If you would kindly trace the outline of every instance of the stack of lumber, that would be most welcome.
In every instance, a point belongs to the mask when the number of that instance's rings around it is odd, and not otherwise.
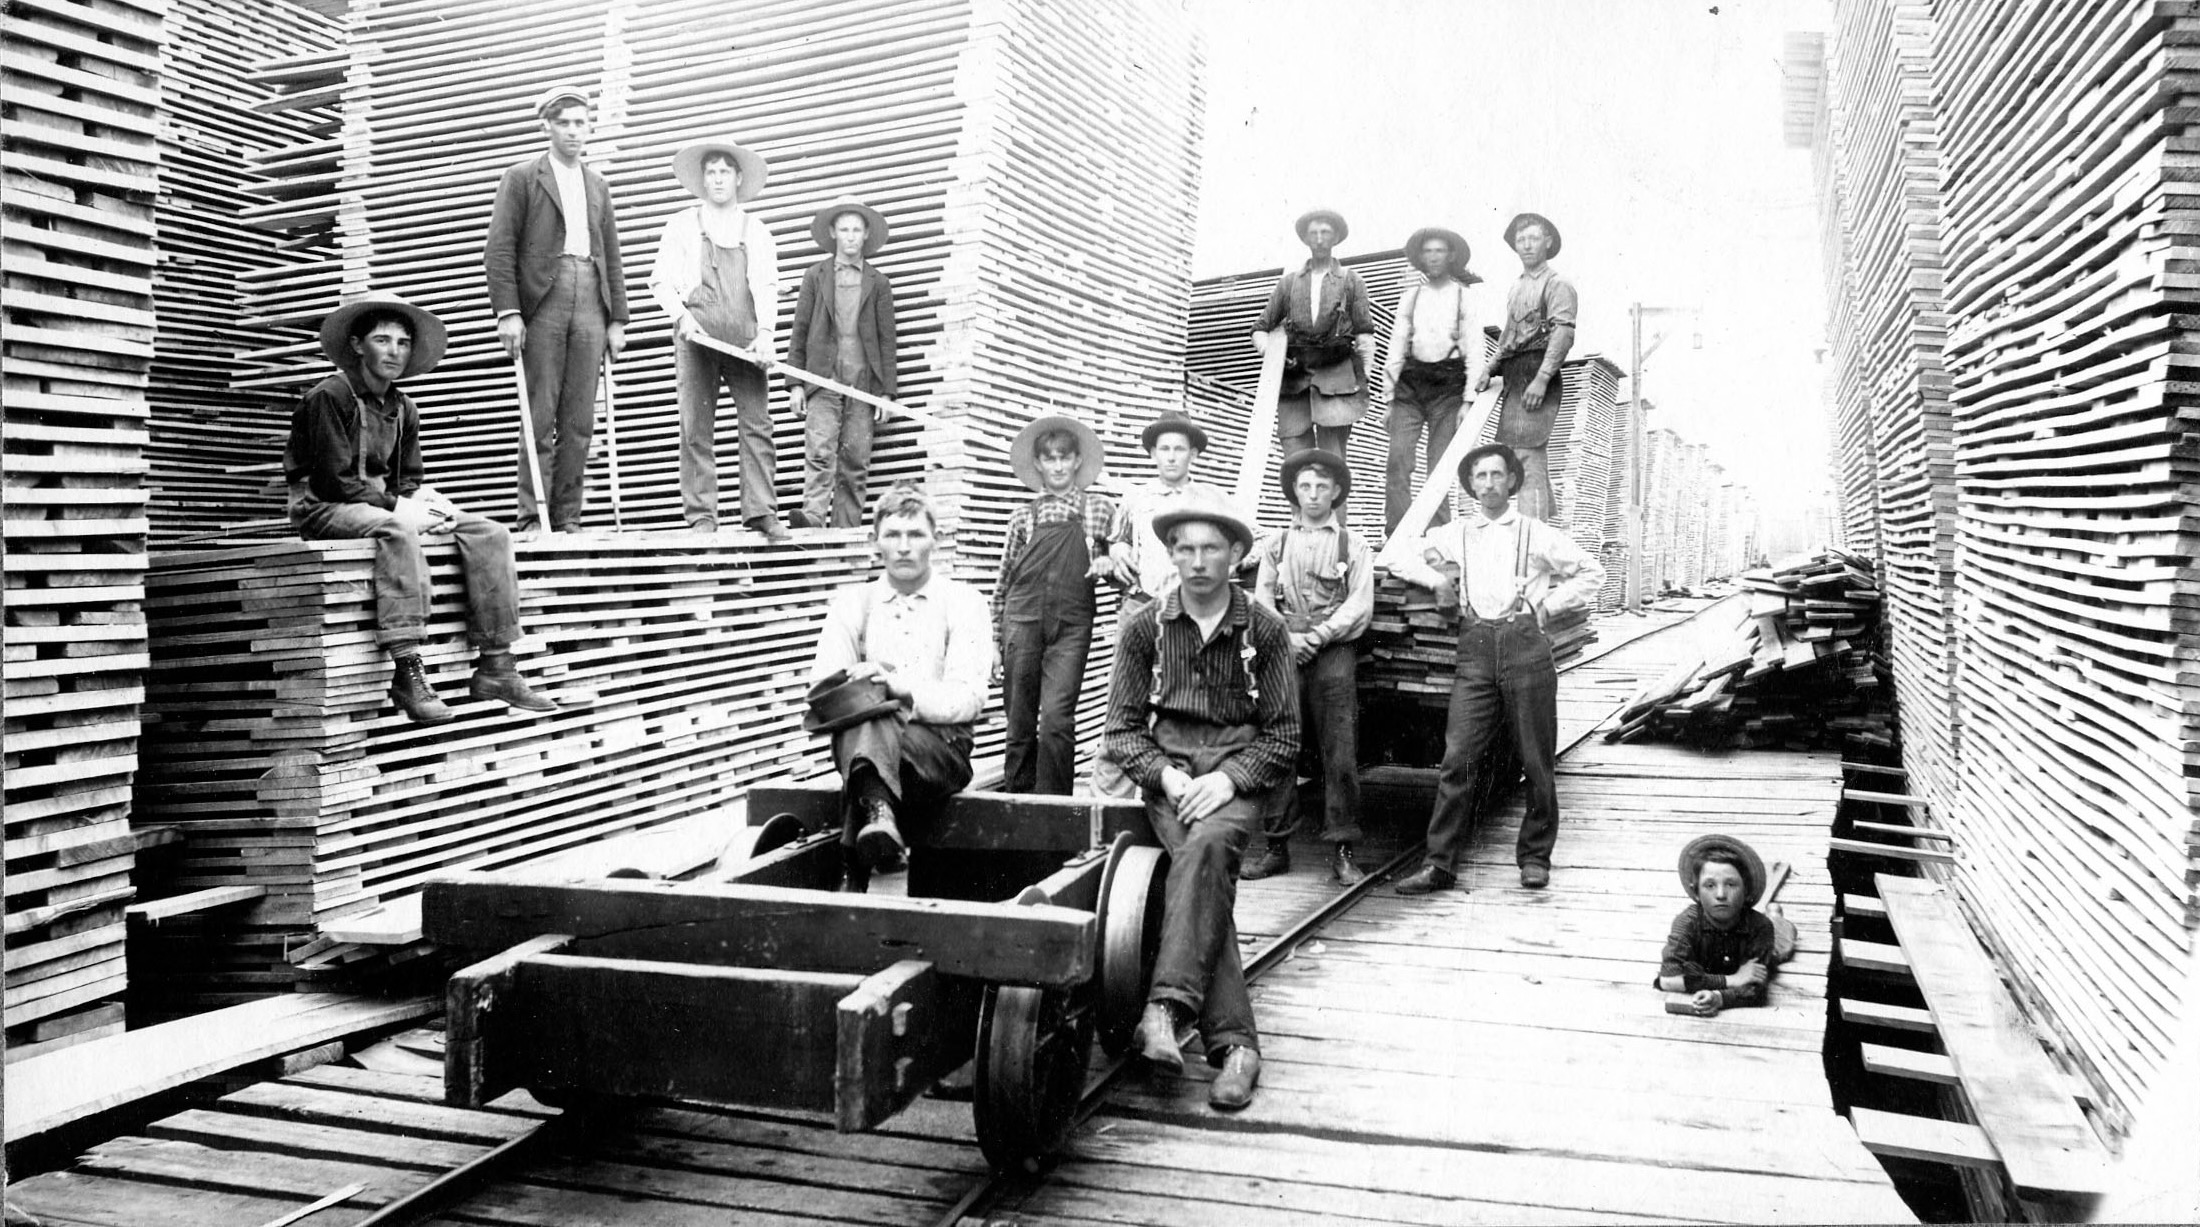
[[[269,154],[291,149],[334,121],[328,107],[270,109],[275,89],[248,72],[271,57],[330,56],[337,46],[337,25],[300,7],[233,0],[178,0],[168,8],[169,39],[162,52],[162,190],[155,212],[162,257],[154,272],[154,302],[160,325],[154,340],[148,456],[149,515],[156,547],[180,536],[210,532],[241,521],[279,519],[285,514],[278,473],[293,397],[279,392],[231,387],[242,368],[237,355],[288,339],[281,332],[247,318],[247,284],[327,261],[326,229],[301,231],[293,243],[276,244],[244,219],[270,181],[257,165]]]
[[[1446,708],[1454,679],[1459,626],[1457,613],[1438,610],[1431,592],[1378,572],[1374,616],[1360,643],[1359,685],[1364,702],[1407,696],[1406,701],[1441,712]],[[1595,641],[1596,634],[1585,613],[1554,620],[1546,629],[1551,640],[1554,662],[1562,667]]]
[[[450,868],[499,867],[645,827],[720,812],[755,780],[828,771],[827,743],[798,727],[820,608],[833,587],[870,556],[860,533],[834,531],[785,545],[733,550],[685,533],[588,540],[570,534],[520,544],[524,674],[548,693],[594,692],[595,704],[530,719],[463,695],[471,660],[455,554],[448,545],[430,550],[435,593],[423,659],[459,720],[433,729],[412,725],[386,701],[390,664],[374,639],[370,544],[271,542],[160,554],[148,579],[148,607],[159,628],[149,678],[139,821],[177,826],[185,835],[184,857],[166,892],[248,885],[266,887],[267,896],[216,916],[172,920],[141,937],[153,957],[138,985],[163,1001],[207,1005],[289,983],[317,962],[345,954],[313,940],[321,928],[412,892],[424,878]]]
[[[1931,798],[1961,852],[1954,881],[2035,1010],[2076,1054],[2115,1120],[2153,1086],[2179,1011],[2199,1009],[2187,967],[2200,907],[2200,779],[2193,752],[2200,726],[2189,670],[2200,654],[2200,523],[2194,505],[2200,466],[2193,444],[2196,287],[2187,272],[2200,226],[2184,168],[2200,83],[2181,48],[2190,35],[2153,3],[2044,4],[2011,24],[1994,5],[1940,5],[1932,45],[1945,175],[1942,215],[1958,524],[1956,597],[1965,612],[1955,662],[1960,762],[1956,786]]]
[[[1743,598],[1735,603],[1729,630],[1704,636],[1699,651],[1643,686],[1622,709],[1620,722],[1606,740],[1671,739],[1713,748],[1775,746],[1793,749],[1838,748],[1853,738],[1870,745],[1888,745],[1891,720],[1873,653],[1878,637],[1881,598],[1870,561],[1831,550],[1740,576]]]
[[[5,825],[5,1033],[10,1058],[120,1029],[126,904],[131,895],[130,780],[135,769],[146,636],[142,608],[146,526],[143,488],[147,369],[153,351],[155,234],[163,5],[152,4],[13,6],[5,17],[0,83],[7,96],[7,154],[0,168],[0,230],[5,240],[6,283],[0,306],[0,405],[4,405],[0,554],[5,581],[4,722],[0,729]]]

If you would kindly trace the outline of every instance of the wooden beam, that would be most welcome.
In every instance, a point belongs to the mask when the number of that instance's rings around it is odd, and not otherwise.
[[[269,893],[265,885],[241,885],[228,887],[215,887],[130,905],[125,910],[126,916],[132,920],[155,923],[168,918],[211,910],[221,907],[263,898]]]
[[[1845,760],[1840,763],[1840,767],[1845,771],[1879,774],[1903,778],[1907,778],[1907,770],[1898,767]]]
[[[1876,876],[1879,890],[1973,1111],[2000,1154],[2020,1197],[2045,1198],[2098,1195],[2106,1190],[2110,1156],[2066,1092],[2062,1075],[2051,1063],[1944,885],[1883,874]]]
[[[974,790],[954,795],[942,810],[921,823],[905,823],[905,834],[913,848],[982,851],[1079,852],[1111,842],[1117,831],[1131,830],[1140,843],[1153,843],[1142,802],[1127,799],[1019,794]],[[837,783],[824,781],[756,786],[749,792],[748,813],[752,826],[789,813],[811,830],[839,830],[841,790]]]
[[[1869,803],[1926,807],[1930,804],[1925,798],[1844,787],[1841,794],[1841,800]]]
[[[1864,1065],[1869,1072],[1950,1086],[1961,1086],[1961,1081],[1952,1061],[1943,1054],[1918,1051],[1871,1043],[1862,1043],[1860,1047]],[[2063,1086],[2081,1108],[2093,1106],[2092,1088],[2081,1078],[2065,1075]]]
[[[711,880],[749,885],[829,890],[839,885],[844,872],[845,863],[839,829],[829,829],[803,838],[732,867]]]
[[[1984,1131],[1972,1125],[1858,1107],[1850,1109],[1851,1121],[1860,1142],[1871,1152],[1880,1156],[1915,1159],[1988,1170],[2000,1168],[1999,1157]]]
[[[1851,1023],[1901,1030],[1929,1033],[1935,1030],[1929,1010],[1847,998],[1840,998],[1839,1004],[1844,1020]]]
[[[1868,840],[1834,838],[1828,841],[1829,850],[1923,863],[1942,864],[1954,864],[1954,854],[1943,850],[1880,843]]]
[[[1873,896],[1850,893],[1844,893],[1841,898],[1844,912],[1851,916],[1884,919],[1887,915],[1883,902]]]
[[[502,949],[543,933],[572,933],[575,953],[595,957],[652,959],[868,975],[909,957],[931,962],[943,973],[990,981],[1067,988],[1091,978],[1096,920],[1089,912],[1050,906],[1013,908],[940,899],[908,899],[766,887],[626,879],[585,884],[532,880],[521,875],[471,873],[430,880],[423,892],[423,931],[428,940],[481,950]]]
[[[1953,842],[1955,837],[1949,832],[1901,824],[1860,821],[1851,822],[1851,828],[1858,832],[1901,838],[1909,838]]]
[[[491,1037],[502,1030],[500,1008],[508,1004],[516,967],[527,958],[568,950],[574,940],[567,934],[546,934],[529,939],[455,973],[446,983],[445,1099],[454,1106],[482,1107],[521,1084],[522,1072]]]
[[[868,1130],[895,1114],[971,1056],[974,1049],[977,990],[967,981],[949,981],[923,962],[904,961],[868,978],[836,1004],[835,1127],[842,1132]]]
[[[1911,975],[1910,965],[1901,946],[1843,937],[1839,942],[1843,964],[1854,969],[1884,972],[1890,974]]]

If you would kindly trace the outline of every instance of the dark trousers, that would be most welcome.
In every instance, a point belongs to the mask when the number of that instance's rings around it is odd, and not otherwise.
[[[1320,791],[1323,820],[1320,838],[1327,843],[1356,842],[1364,837],[1359,823],[1360,793],[1357,765],[1358,694],[1356,644],[1340,642],[1325,647],[1299,669],[1302,741],[1299,759],[1301,773],[1315,776]],[[1288,839],[1302,821],[1300,790],[1294,786],[1278,789],[1281,821],[1268,824],[1270,838]]]
[[[718,394],[721,381],[731,395],[737,414],[739,448],[740,510],[743,522],[776,513],[776,496],[773,484],[776,453],[768,407],[766,376],[762,370],[745,361],[691,343],[678,342],[675,349],[675,379],[680,418],[679,476],[684,517],[691,528],[704,521],[714,528],[718,518],[719,484],[715,446]]]
[[[1432,384],[1406,376],[1394,383],[1387,419],[1389,446],[1386,468],[1385,512],[1387,530],[1394,531],[1415,498],[1416,455],[1425,428],[1425,462],[1419,467],[1422,473],[1431,475],[1456,432],[1466,385]],[[1448,498],[1429,521],[1431,526],[1449,521],[1450,515]]]
[[[1285,456],[1317,446],[1338,456],[1345,456],[1352,429],[1351,423],[1335,426],[1319,425],[1314,421],[1310,393],[1294,398],[1286,396],[1278,400],[1278,437],[1281,454]]]
[[[374,582],[377,642],[393,654],[417,648],[422,640],[430,605],[430,577],[420,536],[398,522],[394,514],[368,504],[313,502],[292,507],[291,518],[305,540],[366,539],[375,543]],[[478,649],[505,650],[518,638],[518,582],[509,531],[502,525],[469,512],[460,512],[449,535],[457,547],[467,599],[469,638]]]
[[[1143,791],[1150,823],[1169,856],[1162,930],[1149,1001],[1173,1003],[1198,1018],[1210,1063],[1218,1063],[1223,1049],[1237,1045],[1258,1048],[1257,1031],[1239,954],[1234,918],[1237,878],[1244,850],[1268,805],[1268,794],[1236,797],[1217,812],[1189,826],[1178,819],[1175,804],[1157,786]],[[1256,736],[1251,726],[1222,726],[1164,717],[1157,719],[1153,735],[1172,763],[1194,776],[1208,773]]]
[[[807,396],[806,419],[804,512],[818,525],[845,528],[863,527],[867,477],[873,443],[875,407],[828,390],[812,390]]]
[[[1002,689],[1006,731],[1004,791],[1064,795],[1073,792],[1076,749],[1076,709],[1083,683],[1093,632],[1092,623],[1051,618],[1039,621],[1008,621],[1004,626]]]
[[[535,437],[536,457],[550,503],[549,521],[557,531],[571,531],[580,528],[599,374],[606,349],[607,322],[593,264],[585,258],[562,258],[551,289],[528,319],[522,361]],[[523,530],[538,526],[540,515],[524,445],[519,452],[517,526]]]
[[[1550,865],[1559,819],[1555,782],[1556,720],[1556,676],[1548,640],[1529,615],[1492,624],[1467,614],[1458,641],[1456,672],[1449,707],[1445,747],[1427,840],[1428,862],[1456,873],[1471,830],[1484,755],[1496,737],[1511,733],[1528,782],[1527,806],[1516,848],[1516,863]]]
[[[1531,411],[1524,404],[1524,393],[1543,363],[1545,352],[1540,350],[1510,356],[1500,363],[1503,390],[1495,441],[1512,447],[1522,461],[1525,477],[1517,498],[1517,507],[1522,513],[1548,522],[1555,512],[1555,496],[1549,479],[1546,450],[1563,394],[1563,373],[1555,373],[1547,386],[1541,408]]]
[[[967,786],[972,776],[970,730],[966,725],[940,726],[905,720],[897,715],[888,715],[843,728],[832,735],[833,756],[844,782],[843,843],[852,847],[863,821],[859,790],[870,778],[883,787],[895,806],[898,826],[921,829],[938,806]]]

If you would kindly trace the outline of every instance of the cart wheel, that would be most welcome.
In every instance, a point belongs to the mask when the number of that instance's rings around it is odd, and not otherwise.
[[[752,844],[750,856],[759,857],[802,839],[808,830],[801,821],[792,814],[781,813],[772,817],[761,826]]]
[[[1114,848],[1100,888],[1098,915],[1100,935],[1096,977],[1099,1007],[1098,1034],[1105,1052],[1114,1057],[1128,1050],[1147,997],[1158,952],[1165,892],[1166,854],[1158,847],[1125,845]]]
[[[1029,1172],[1064,1143],[1082,1095],[1093,1036],[1092,1010],[1075,1002],[1068,992],[1020,986],[987,986],[979,1018],[978,1049],[973,1111],[980,1149],[997,1170]]]

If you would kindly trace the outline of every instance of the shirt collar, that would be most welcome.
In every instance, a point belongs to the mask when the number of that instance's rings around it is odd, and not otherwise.
[[[884,603],[891,604],[899,602],[908,603],[921,603],[927,599],[932,588],[940,578],[936,568],[924,585],[914,592],[904,593],[894,587],[890,581],[882,574],[876,581],[880,586]]]
[[[393,381],[380,397],[369,391],[363,378],[358,377],[357,367],[338,367],[338,373],[344,380],[356,401],[372,406],[380,412],[387,413],[404,403],[405,395],[399,384]]]
[[[835,268],[848,268],[861,272],[865,266],[860,256],[852,258],[844,257],[836,253],[834,257]]]
[[[1234,629],[1244,626],[1249,619],[1249,608],[1246,596],[1242,589],[1234,584],[1230,585],[1230,605],[1223,622]],[[1163,600],[1159,616],[1164,621],[1177,618],[1190,619],[1181,602],[1181,587],[1173,588]]]
[[[1318,270],[1326,275],[1342,271],[1343,265],[1333,255],[1330,259],[1328,266],[1317,270],[1315,259],[1310,257],[1301,265],[1301,272],[1310,275]]]
[[[1322,522],[1311,524],[1305,523],[1295,516],[1292,527],[1299,531],[1311,532],[1328,531],[1335,531],[1339,528],[1335,509]]]
[[[1519,277],[1521,281],[1536,281],[1550,276],[1553,271],[1553,266],[1547,262],[1537,271],[1532,273],[1524,269]]]
[[[1517,521],[1519,515],[1516,505],[1509,504],[1503,514],[1493,518],[1486,515],[1478,504],[1475,511],[1476,518],[1467,522],[1477,528],[1485,526],[1504,526],[1512,524]]]

